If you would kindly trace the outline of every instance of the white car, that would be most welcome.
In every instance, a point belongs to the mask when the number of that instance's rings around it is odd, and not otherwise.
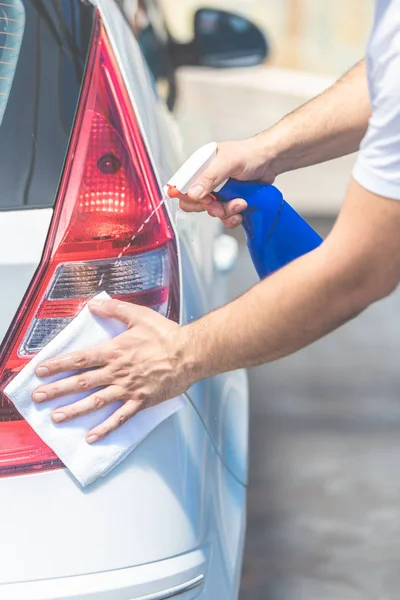
[[[163,20],[153,3],[98,0],[97,7],[75,0],[8,0],[0,5],[0,180],[1,388],[100,290],[127,301],[143,303],[182,323],[195,319],[225,300],[225,274],[217,269],[222,244],[219,224],[211,218],[180,214],[174,201],[158,209],[161,187],[183,161],[176,124],[156,88],[165,90],[170,107],[174,99],[173,69],[182,53],[163,30]],[[106,478],[83,489],[23,419],[0,390],[0,598],[6,600],[161,600],[165,598],[231,600],[238,596],[246,517],[248,402],[246,375],[241,371],[197,383],[187,394],[185,407],[162,424]],[[208,10],[197,18],[212,46],[215,16],[234,19],[237,35],[244,35],[239,18]],[[191,61],[208,53],[201,45],[191,52]],[[222,53],[224,65],[229,57],[229,45],[215,50]],[[250,62],[251,54],[243,44],[242,54]]]

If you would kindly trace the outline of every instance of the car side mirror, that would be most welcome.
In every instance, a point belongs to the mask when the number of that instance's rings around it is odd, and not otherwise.
[[[263,32],[246,18],[230,12],[211,8],[201,8],[195,13],[194,22],[194,39],[189,43],[181,44],[171,40],[170,47],[172,59],[176,67],[189,65],[219,68],[252,66],[263,62],[269,52],[269,47]]]
[[[261,30],[247,19],[236,14],[216,9],[204,8],[198,10],[195,15],[194,24],[195,35],[194,40],[195,51],[198,59],[198,64],[218,68],[251,66],[259,64],[267,57],[268,49],[266,39]]]

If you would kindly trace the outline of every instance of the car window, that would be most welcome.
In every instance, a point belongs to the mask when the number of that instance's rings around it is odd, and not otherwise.
[[[0,5],[0,210],[53,206],[66,152],[81,85],[92,26],[93,7],[84,5],[80,0],[8,0]]]
[[[15,74],[24,31],[25,21],[25,11],[21,0],[9,0],[9,3],[0,5],[0,126],[2,121],[6,107]]]

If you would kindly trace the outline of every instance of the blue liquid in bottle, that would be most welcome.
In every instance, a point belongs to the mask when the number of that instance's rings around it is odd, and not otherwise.
[[[218,200],[225,202],[237,198],[243,198],[249,204],[243,214],[243,226],[246,232],[247,244],[252,260],[258,274],[261,279],[272,273],[290,262],[316,248],[322,243],[322,239],[315,231],[283,198],[282,194],[275,186],[257,182],[244,182],[230,179],[216,195]]]

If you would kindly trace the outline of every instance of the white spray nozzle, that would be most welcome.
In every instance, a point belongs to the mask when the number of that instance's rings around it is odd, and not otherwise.
[[[169,189],[174,188],[183,194],[186,194],[191,186],[195,183],[198,178],[208,167],[216,155],[217,151],[217,142],[211,142],[201,147],[193,153],[173,176],[164,188],[164,192],[168,195]],[[213,190],[217,192],[224,186],[227,180],[225,180]]]

